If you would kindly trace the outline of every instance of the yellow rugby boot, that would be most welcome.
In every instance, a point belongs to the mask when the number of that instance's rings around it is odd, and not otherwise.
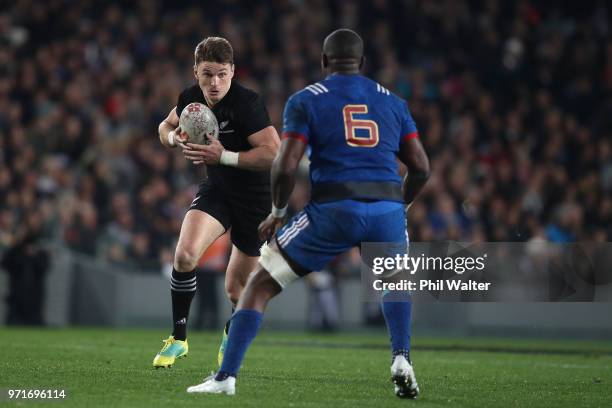
[[[156,368],[164,367],[165,368],[170,368],[174,363],[176,359],[186,357],[188,353],[188,345],[187,341],[176,340],[172,335],[167,339],[162,341],[164,345],[160,351],[155,357],[153,361],[153,366]]]
[[[219,349],[218,354],[218,366],[221,367],[221,366],[226,348],[227,347],[228,339],[227,325],[224,327],[222,339]]]

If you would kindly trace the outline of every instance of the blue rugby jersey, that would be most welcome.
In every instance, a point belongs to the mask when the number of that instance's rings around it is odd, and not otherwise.
[[[284,118],[283,137],[298,138],[310,146],[310,175],[312,184],[323,183],[334,183],[350,181],[361,182],[381,181],[402,183],[398,174],[396,157],[402,142],[418,136],[417,128],[405,101],[393,94],[376,82],[361,75],[332,74],[322,81],[308,86],[290,97],[285,107]]]

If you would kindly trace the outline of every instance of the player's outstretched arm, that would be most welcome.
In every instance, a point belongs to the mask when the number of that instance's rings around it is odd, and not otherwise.
[[[271,176],[271,183],[273,207],[273,212],[259,225],[259,234],[261,239],[269,239],[283,223],[288,201],[295,184],[295,175],[301,159],[306,149],[306,145],[302,140],[291,138],[285,138],[282,143],[278,154],[272,163]]]
[[[274,206],[278,208],[282,208],[286,206],[295,184],[295,176],[301,159],[306,149],[306,144],[300,140],[292,138],[285,138],[281,145],[279,153],[274,160],[272,164],[271,175],[271,182],[272,198]]]
[[[168,115],[160,124],[158,128],[159,135],[160,141],[164,146],[172,148],[182,143],[187,142],[188,136],[185,132],[181,132],[181,129],[178,127],[179,123],[179,118],[176,112],[176,108],[173,108]]]
[[[430,173],[430,169],[429,160],[423,146],[418,138],[412,138],[401,144],[398,156],[401,162],[405,164],[408,170],[404,180],[403,192],[404,194],[404,200],[406,204],[411,204],[415,199],[425,184],[429,177]]]

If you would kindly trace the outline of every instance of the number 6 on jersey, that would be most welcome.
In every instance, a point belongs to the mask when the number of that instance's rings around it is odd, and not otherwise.
[[[343,109],[343,113],[345,132],[345,137],[348,145],[355,147],[375,147],[379,141],[378,125],[375,121],[366,119],[355,119],[353,115],[358,114],[364,114],[368,113],[368,106],[363,104],[361,105],[346,105]],[[357,129],[367,130],[367,135],[357,135]]]

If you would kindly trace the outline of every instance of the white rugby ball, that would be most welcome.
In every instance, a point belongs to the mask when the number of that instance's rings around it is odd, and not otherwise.
[[[218,138],[219,132],[218,122],[213,112],[205,105],[201,103],[194,102],[186,106],[181,113],[179,120],[179,125],[181,129],[188,134],[189,138],[188,142],[199,144],[209,144],[211,138]]]

